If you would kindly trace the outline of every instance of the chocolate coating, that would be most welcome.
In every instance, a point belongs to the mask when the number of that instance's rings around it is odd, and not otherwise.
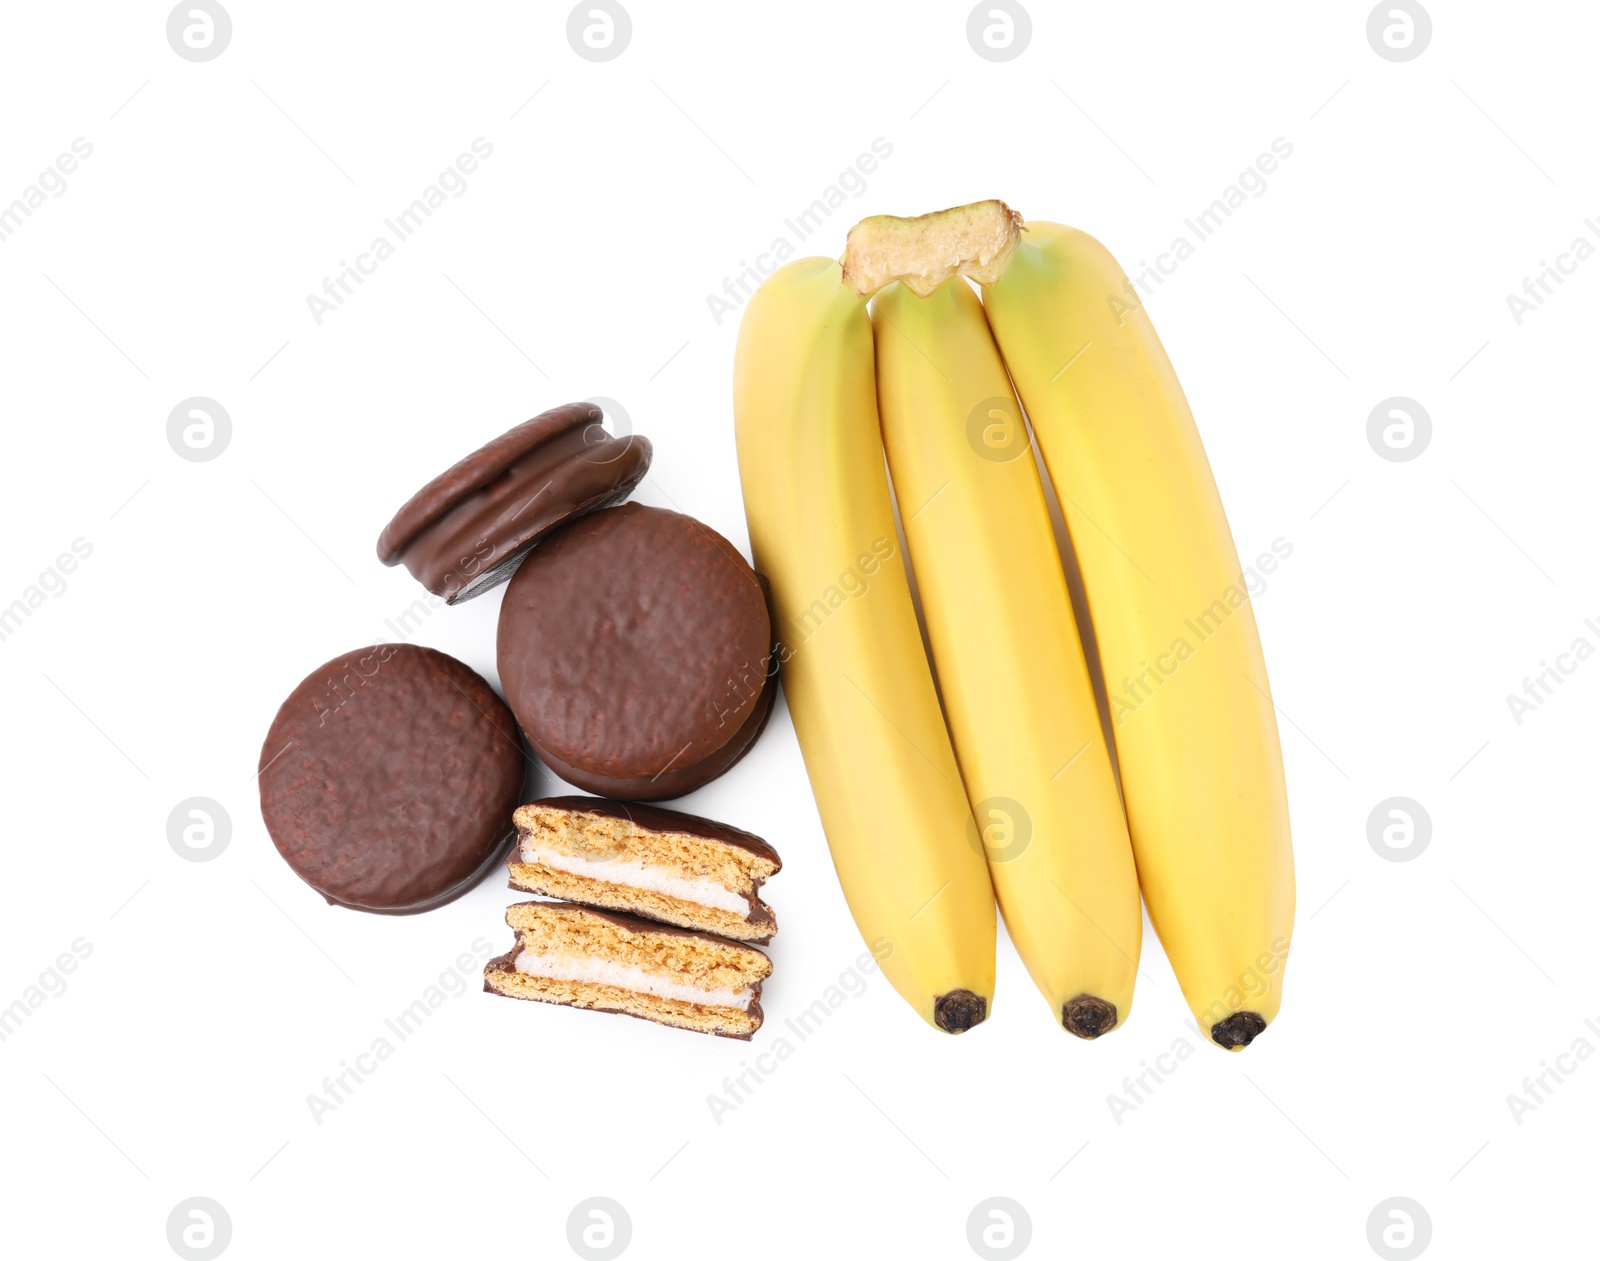
[[[452,604],[471,598],[509,579],[529,551],[554,528],[586,512],[621,502],[647,473],[652,444],[642,436],[610,437],[600,425],[604,413],[592,403],[573,403],[554,408],[511,429],[432,480],[403,505],[379,537],[377,552],[384,565],[403,564],[428,590]]]
[[[729,542],[693,518],[658,508],[630,504],[589,514],[550,536],[524,563],[506,592],[499,623],[497,659],[507,698],[535,750],[559,776],[592,792],[638,800],[660,800],[690,792],[724,772],[762,731],[774,689],[767,684],[771,639],[766,603],[752,570]]]
[[[465,892],[504,857],[515,834],[510,818],[519,798],[526,763],[512,715],[487,682],[461,662],[441,652],[413,645],[381,644],[334,659],[310,674],[281,705],[262,748],[258,775],[263,819],[276,847],[293,870],[331,903],[378,913],[412,913],[444,904]]]

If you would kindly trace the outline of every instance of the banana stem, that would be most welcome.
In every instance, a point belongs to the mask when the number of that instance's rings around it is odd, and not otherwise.
[[[987,286],[999,277],[1018,242],[1023,223],[1022,216],[998,199],[991,199],[914,217],[874,216],[862,220],[850,230],[842,263],[844,282],[862,296],[869,296],[892,282],[900,282],[920,297],[925,297],[954,276],[963,275]]]

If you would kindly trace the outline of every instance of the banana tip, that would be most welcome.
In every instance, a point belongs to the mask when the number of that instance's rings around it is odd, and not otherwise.
[[[1252,1043],[1267,1027],[1266,1021],[1254,1011],[1237,1012],[1214,1024],[1211,1029],[1212,1040],[1222,1047],[1231,1051],[1241,1050]]]
[[[1116,1027],[1118,1020],[1118,1011],[1116,1005],[1086,993],[1067,1001],[1062,1008],[1062,1024],[1067,1031],[1086,1040],[1094,1040]]]
[[[934,1006],[934,1023],[940,1030],[953,1034],[960,1034],[983,1022],[987,1015],[987,999],[968,990],[957,989],[936,998]]]

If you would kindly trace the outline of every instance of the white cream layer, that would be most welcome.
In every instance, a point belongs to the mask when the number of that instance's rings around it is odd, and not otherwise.
[[[549,954],[539,955],[525,949],[516,956],[515,969],[525,974],[557,980],[608,985],[661,998],[674,999],[709,1006],[748,1010],[752,995],[749,986],[738,990],[707,990],[672,980],[635,966],[600,959]]]
[[[541,847],[532,836],[521,842],[521,857],[523,862],[540,864],[566,873],[636,889],[647,890],[682,900],[731,912],[742,917],[749,915],[750,907],[745,896],[709,878],[688,879],[638,861],[602,860],[587,859]]]

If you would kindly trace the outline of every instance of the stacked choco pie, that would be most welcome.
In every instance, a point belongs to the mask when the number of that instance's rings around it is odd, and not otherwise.
[[[600,407],[581,402],[553,409],[503,434],[430,482],[400,509],[378,540],[380,561],[404,565],[432,594],[453,605],[509,580],[498,625],[498,664],[506,701],[466,664],[414,644],[381,644],[330,661],[303,681],[280,709],[261,752],[262,817],[279,850],[298,875],[334,904],[381,913],[410,913],[441,905],[471,888],[508,850],[511,888],[554,900],[522,902],[506,911],[516,945],[485,967],[486,990],[512,997],[624,1013],[703,1032],[748,1039],[762,1021],[759,992],[772,964],[752,943],[770,941],[777,923],[758,891],[782,864],[766,841],[734,827],[646,804],[687,794],[728,770],[757,740],[770,713],[776,685],[768,611],[756,575],[728,541],[690,516],[624,501],[648,470],[652,446],[641,436],[608,434]],[[557,797],[517,807],[525,766],[522,738],[553,772],[597,797]]]

